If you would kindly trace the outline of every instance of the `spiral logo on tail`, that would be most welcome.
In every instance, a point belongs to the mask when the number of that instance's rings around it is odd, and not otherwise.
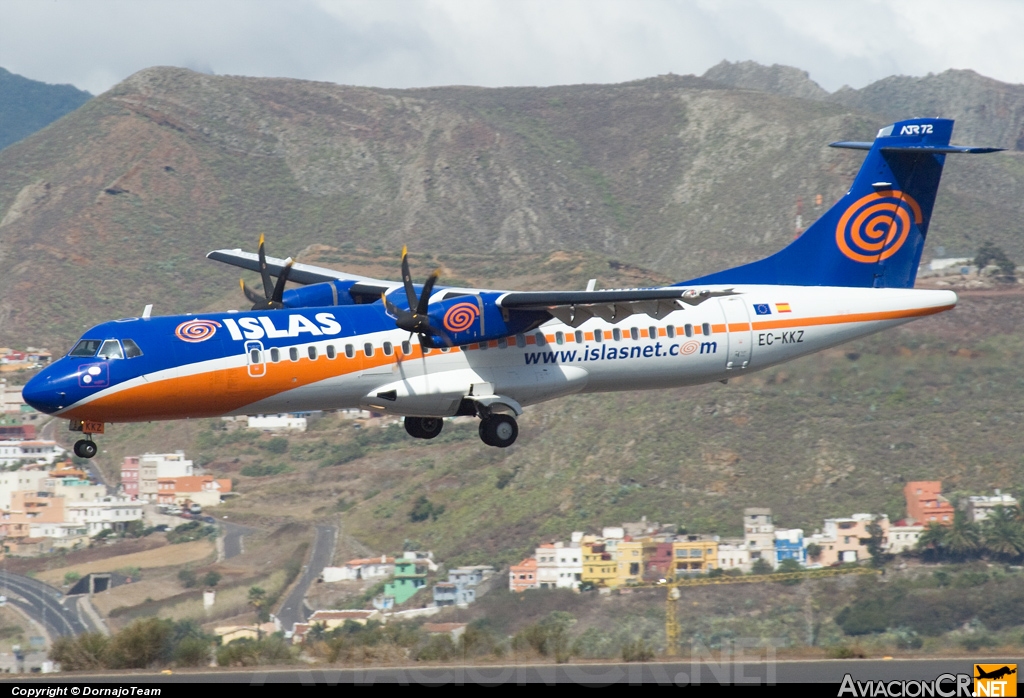
[[[473,323],[480,314],[478,307],[472,303],[465,302],[454,305],[445,313],[443,320],[443,324],[446,329],[452,332],[461,332],[467,330]]]
[[[905,243],[914,224],[920,225],[923,219],[920,207],[914,199],[903,192],[893,190],[864,196],[848,207],[839,220],[836,230],[836,241],[841,252],[849,259],[863,263],[876,263],[894,255]]]
[[[207,340],[215,334],[217,328],[221,326],[219,322],[212,320],[192,320],[181,323],[175,330],[175,335],[183,341],[191,343],[197,343]]]

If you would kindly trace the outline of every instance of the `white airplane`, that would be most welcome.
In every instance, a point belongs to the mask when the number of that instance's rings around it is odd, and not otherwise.
[[[954,307],[958,297],[951,291],[913,289],[946,153],[988,153],[1000,149],[951,146],[952,120],[912,118],[881,129],[873,143],[839,142],[831,146],[867,150],[866,158],[850,190],[800,237],[778,253],[756,262],[662,288],[527,293],[435,286],[437,271],[421,286],[413,284],[404,249],[401,282],[372,279],[266,257],[262,238],[258,254],[218,249],[208,257],[262,273],[264,295],[242,288],[254,304],[252,311],[124,319],[99,325],[87,331],[66,356],[36,375],[23,389],[24,400],[41,411],[69,419],[71,429],[85,434],[74,447],[81,458],[96,454],[92,434],[102,433],[106,423],[352,408],[402,415],[409,435],[427,440],[440,434],[445,416],[476,415],[483,443],[506,448],[518,438],[517,418],[528,405],[577,393],[667,388],[727,380]],[[287,280],[304,286],[284,291]]]

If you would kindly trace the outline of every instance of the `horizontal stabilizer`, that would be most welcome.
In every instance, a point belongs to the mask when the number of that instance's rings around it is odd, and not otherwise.
[[[884,152],[924,152],[940,154],[956,154],[960,153],[979,154],[997,152],[1005,150],[1004,148],[949,145],[904,145],[902,146],[881,146],[880,150]],[[831,143],[829,147],[860,150],[870,150],[875,143],[871,142],[842,141]]]

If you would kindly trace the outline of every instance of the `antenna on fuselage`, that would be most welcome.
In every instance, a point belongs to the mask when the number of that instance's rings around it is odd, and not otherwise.
[[[144,319],[150,319],[153,307],[153,304],[147,304],[144,308],[144,310],[141,317]]]
[[[597,279],[596,278],[594,279],[590,279],[587,284],[586,291],[590,292],[595,290],[596,286]]]

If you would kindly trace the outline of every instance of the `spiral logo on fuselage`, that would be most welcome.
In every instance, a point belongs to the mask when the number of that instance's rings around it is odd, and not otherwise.
[[[689,341],[682,344],[679,351],[681,355],[689,355],[694,353],[698,350],[700,346],[698,342],[694,341]]]
[[[461,332],[469,329],[480,314],[478,307],[472,303],[464,302],[452,306],[445,314],[443,320],[443,324],[446,329],[452,332]]]
[[[183,341],[191,343],[197,343],[207,340],[215,334],[217,328],[221,326],[219,322],[212,320],[197,320],[184,321],[175,329],[175,335]]]
[[[905,244],[913,225],[921,225],[923,218],[920,206],[912,197],[900,191],[893,190],[869,194],[859,199],[847,208],[839,220],[836,230],[836,242],[841,252],[849,259],[863,263],[876,263],[894,255]]]

